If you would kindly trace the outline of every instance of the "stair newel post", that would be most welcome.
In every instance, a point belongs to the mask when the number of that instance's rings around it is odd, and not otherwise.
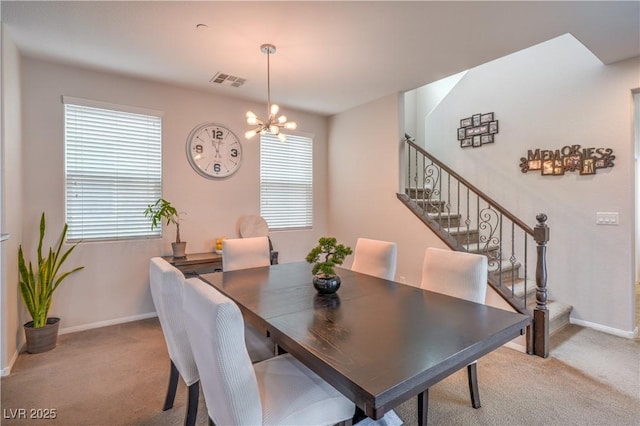
[[[534,336],[534,354],[541,357],[546,358],[549,356],[549,312],[547,308],[547,290],[546,285],[547,281],[546,258],[546,245],[549,240],[549,229],[546,223],[547,217],[543,212],[535,216],[538,222],[534,229],[534,237],[537,247],[536,286],[536,306],[534,310],[533,328]]]

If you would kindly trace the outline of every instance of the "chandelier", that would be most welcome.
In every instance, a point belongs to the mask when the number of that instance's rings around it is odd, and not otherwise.
[[[294,121],[287,121],[286,116],[282,115],[278,116],[279,108],[278,104],[271,104],[270,95],[270,64],[269,60],[270,56],[276,52],[276,47],[271,44],[263,44],[260,48],[261,52],[267,54],[267,88],[268,102],[267,106],[268,116],[266,120],[260,119],[256,114],[251,111],[246,112],[247,123],[252,126],[256,126],[255,128],[246,132],[245,136],[248,140],[258,133],[262,134],[269,133],[276,135],[280,141],[285,142],[286,136],[279,130],[284,129],[291,130],[296,129],[297,125]]]

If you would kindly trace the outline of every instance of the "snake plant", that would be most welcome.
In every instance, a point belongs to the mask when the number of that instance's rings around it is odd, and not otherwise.
[[[55,250],[50,247],[45,258],[42,254],[42,248],[45,231],[45,215],[43,211],[40,222],[39,241],[37,252],[38,260],[37,269],[35,273],[30,261],[27,267],[24,258],[21,244],[19,248],[18,258],[20,279],[19,286],[22,299],[33,320],[33,328],[41,328],[47,324],[47,319],[54,292],[66,277],[75,272],[84,268],[83,266],[77,267],[67,272],[61,273],[59,269],[77,245],[76,243],[63,253],[61,253],[68,226],[66,222]]]

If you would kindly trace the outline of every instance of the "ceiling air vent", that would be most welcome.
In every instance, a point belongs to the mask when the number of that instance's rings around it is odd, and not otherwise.
[[[247,79],[219,72],[214,75],[210,81],[211,82],[216,84],[220,84],[233,87],[239,87],[243,85]]]

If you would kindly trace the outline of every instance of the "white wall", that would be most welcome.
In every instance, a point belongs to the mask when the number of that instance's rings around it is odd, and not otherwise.
[[[330,121],[329,160],[329,212],[330,234],[353,248],[358,237],[370,238],[398,242],[398,262],[396,279],[416,286],[420,284],[422,263],[426,247],[433,246],[447,248],[425,225],[398,200],[396,194],[399,190],[399,171],[398,160],[402,137],[402,96],[391,95],[332,117]],[[354,256],[349,256],[343,266],[350,267]]]
[[[402,149],[403,128],[400,124],[404,122],[404,106],[411,102],[400,95],[391,95],[335,116],[330,120],[329,165],[330,210],[329,214],[330,234],[353,248],[358,237],[395,241],[398,245],[398,261],[395,280],[416,286],[420,285],[425,248],[430,247],[449,248],[398,200],[396,194],[402,186],[404,176],[399,168],[398,156]],[[487,304],[506,310],[514,310],[490,288],[487,295]],[[523,336],[513,340],[516,347],[524,350],[525,342]],[[343,266],[350,267],[354,256],[348,256]]]
[[[0,220],[2,233],[10,234],[10,239],[1,244],[0,251],[1,309],[0,325],[1,333],[0,354],[1,362],[0,367],[2,375],[8,374],[8,366],[17,358],[17,348],[22,344],[23,336],[19,314],[18,274],[17,261],[17,254],[22,232],[22,152],[20,143],[21,137],[20,60],[17,48],[2,23],[0,30],[2,34],[2,50],[1,79],[2,91],[0,113],[0,147],[1,151],[0,164],[0,194],[1,200]]]
[[[22,146],[25,154],[23,194],[24,198],[24,218],[23,243],[32,252],[37,241],[37,225],[41,211],[46,211],[50,238],[53,244],[64,222],[64,182],[63,95],[90,99],[163,111],[163,196],[186,214],[181,225],[181,238],[188,242],[187,252],[213,251],[215,239],[220,236],[237,237],[238,220],[244,215],[259,214],[259,142],[244,140],[246,109],[260,110],[266,106],[167,85],[50,63],[32,58],[23,58],[23,97],[24,113]],[[61,330],[77,330],[88,326],[144,317],[155,311],[148,288],[148,261],[151,256],[171,254],[170,242],[174,239],[176,229],[170,228],[162,240],[82,243],[68,260],[67,266],[84,265],[85,269],[69,277],[57,292],[50,314],[62,317]],[[316,115],[283,108],[289,117],[295,118],[301,131],[314,134],[314,228],[310,230],[271,233],[274,247],[280,251],[280,262],[301,261],[306,253],[299,247],[310,248],[327,230],[326,203],[326,137],[327,118]],[[194,126],[206,121],[211,121],[226,125],[240,137],[243,148],[243,163],[238,172],[228,179],[216,181],[203,178],[190,167],[185,154],[185,139]]]
[[[569,34],[553,40],[470,70],[453,90],[424,121],[427,150],[533,226],[536,214],[542,211],[548,215],[551,237],[548,247],[548,287],[551,298],[573,305],[572,321],[629,337],[635,329],[634,294],[634,188],[631,90],[640,86],[638,58],[606,67]],[[562,176],[543,176],[533,171],[523,174],[518,167],[520,158],[526,156],[529,149],[557,149],[577,143],[584,148],[612,148],[616,157],[614,168],[597,170],[597,175],[583,176],[572,172]],[[461,150],[455,134],[460,118],[493,111],[500,125],[495,144]],[[619,212],[620,226],[599,226],[594,223],[596,211]],[[418,93],[416,103],[422,103]]]
[[[411,113],[407,113],[404,118],[405,132],[414,138],[417,143],[421,143],[425,140],[424,123],[426,118],[450,92],[458,83],[468,71],[461,72],[408,92],[404,94],[405,104],[406,111],[411,111]]]
[[[634,91],[633,97],[634,101],[634,135],[635,143],[634,148],[635,156],[635,169],[636,173],[635,178],[635,207],[636,223],[635,232],[636,246],[635,269],[635,279],[636,283],[640,282],[640,88]]]

